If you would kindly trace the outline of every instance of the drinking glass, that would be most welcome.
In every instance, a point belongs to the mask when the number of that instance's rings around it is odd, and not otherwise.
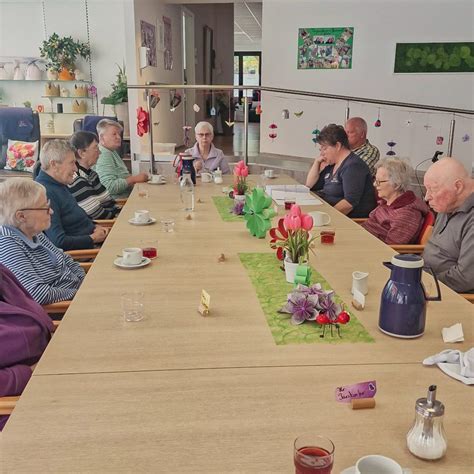
[[[144,293],[140,291],[130,291],[132,292],[123,293],[121,296],[121,303],[123,314],[124,320],[127,322],[136,322],[141,321],[144,317]]]
[[[147,186],[144,184],[139,184],[135,185],[138,187],[138,196],[141,198],[147,199],[149,196]]]
[[[157,258],[158,254],[157,249],[158,245],[158,241],[153,239],[145,239],[140,241],[140,245],[142,249],[143,254],[143,258],[144,257],[152,259]]]
[[[294,456],[295,474],[330,474],[332,470],[334,459],[334,455],[335,447],[331,440],[323,436],[306,434],[298,437],[294,443]]]
[[[160,220],[161,224],[163,233],[164,232],[169,233],[174,231],[174,227],[175,223],[173,219],[169,218],[164,218]]]
[[[296,203],[296,186],[294,185],[285,185],[285,197],[284,204],[285,210],[290,210],[294,203],[295,205]]]

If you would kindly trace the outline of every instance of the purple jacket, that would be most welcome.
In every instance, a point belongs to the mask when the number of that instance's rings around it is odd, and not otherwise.
[[[16,278],[6,267],[0,264],[0,396],[12,396],[21,394],[27,383],[32,373],[30,367],[38,361],[49,341],[54,327],[50,318],[40,305],[33,300]],[[7,421],[7,416],[0,416],[0,431]]]

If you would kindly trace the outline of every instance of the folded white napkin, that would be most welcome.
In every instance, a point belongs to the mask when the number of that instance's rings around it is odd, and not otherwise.
[[[464,338],[463,331],[461,323],[457,323],[452,326],[448,328],[444,328],[442,329],[442,333],[443,341],[446,343],[464,342]]]
[[[452,350],[448,349],[427,358],[423,361],[423,365],[432,365],[437,364],[444,372],[453,377],[466,383],[473,384],[474,382],[474,347],[465,352],[457,350]]]

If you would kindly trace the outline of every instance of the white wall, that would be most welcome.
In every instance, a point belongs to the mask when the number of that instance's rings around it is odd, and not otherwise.
[[[88,0],[90,33],[92,52],[93,80],[98,90],[99,99],[111,92],[110,83],[114,82],[117,71],[116,63],[121,65],[127,60],[125,56],[126,48],[124,31],[129,30],[130,15],[123,12],[128,11],[133,0]],[[28,56],[39,57],[39,47],[44,39],[43,16],[40,0],[0,0],[0,56]],[[86,16],[83,0],[45,0],[47,36],[55,32],[62,36],[70,36],[79,41],[87,42]],[[40,97],[43,93],[44,83],[6,82],[0,84],[4,103],[20,106],[26,100],[30,100],[34,109],[39,103],[49,107],[49,100]],[[75,115],[56,116],[56,133],[68,133],[72,131],[72,122],[76,116]],[[89,76],[89,68],[87,63],[81,59],[76,65]],[[65,112],[70,110],[71,100],[62,100]],[[47,116],[42,116],[42,130]]]
[[[403,42],[473,41],[473,0],[341,0],[301,1],[265,0],[263,8],[262,73],[262,84],[268,86],[442,106],[474,109],[474,74],[393,74],[395,43]],[[310,157],[318,152],[311,140],[313,130],[331,122],[343,123],[346,103],[318,99],[282,98],[264,93],[262,107],[261,152]],[[381,108],[382,127],[374,129],[373,124],[377,118],[378,110],[376,106],[350,103],[351,115],[362,115],[369,123],[369,137],[380,149],[383,156],[389,148],[386,143],[392,140],[398,143],[395,148],[398,155],[408,157],[415,163],[431,156],[436,149],[446,150],[451,115],[431,115],[400,109]],[[297,70],[297,37],[299,27],[337,27],[354,26],[353,66],[351,70]],[[456,116],[456,133],[453,154],[470,166],[473,157],[474,121]],[[276,122],[278,137],[273,143],[268,137],[268,125]],[[290,121],[281,119],[281,110],[287,108],[291,111]],[[444,136],[444,146],[437,146],[435,142],[438,135]],[[468,132],[472,139],[464,143],[460,138]],[[304,114],[299,120],[292,112],[304,110]],[[406,126],[406,120],[412,120],[411,126]]]

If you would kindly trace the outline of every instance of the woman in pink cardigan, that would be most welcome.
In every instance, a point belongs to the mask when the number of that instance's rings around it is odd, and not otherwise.
[[[369,215],[368,219],[361,226],[387,244],[409,244],[416,243],[426,215],[429,211],[428,205],[408,189],[411,173],[411,167],[402,159],[395,157],[386,157],[376,163],[376,175],[374,183],[376,187],[379,199],[378,205]]]

